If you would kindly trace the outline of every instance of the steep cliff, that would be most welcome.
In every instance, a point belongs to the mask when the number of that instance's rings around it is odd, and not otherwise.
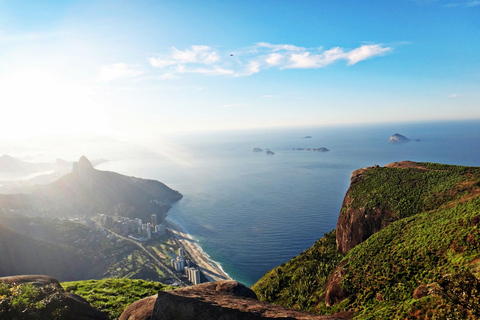
[[[356,170],[352,173],[350,186],[344,199],[337,223],[336,234],[338,252],[346,254],[357,245],[365,240],[373,234],[381,230],[394,221],[440,206],[452,200],[459,195],[473,191],[475,187],[475,181],[471,179],[467,169],[455,166],[443,166],[441,171],[437,165],[417,163],[409,161],[390,163],[384,167],[374,166]]]
[[[312,247],[290,261],[270,271],[252,287],[260,299],[305,310],[326,314],[353,309],[357,318],[394,319],[417,318],[439,318],[477,319],[480,314],[480,283],[476,277],[480,268],[480,168],[403,161],[382,167],[375,166],[354,171],[339,217],[337,230],[327,234]]]

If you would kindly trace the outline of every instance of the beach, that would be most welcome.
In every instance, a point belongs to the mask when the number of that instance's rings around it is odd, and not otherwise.
[[[180,243],[185,250],[189,255],[198,268],[208,280],[212,282],[215,281],[227,280],[231,279],[222,269],[219,264],[211,260],[208,256],[190,235],[183,230],[181,226],[172,221],[167,219],[165,221],[167,229],[169,230]]]

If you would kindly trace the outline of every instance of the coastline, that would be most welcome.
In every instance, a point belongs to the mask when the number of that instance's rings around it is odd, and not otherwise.
[[[212,260],[192,238],[179,224],[172,221],[167,218],[164,220],[167,228],[179,242],[185,250],[191,257],[199,269],[207,279],[211,282],[225,280],[231,280],[230,276],[224,272],[220,265],[216,262]]]

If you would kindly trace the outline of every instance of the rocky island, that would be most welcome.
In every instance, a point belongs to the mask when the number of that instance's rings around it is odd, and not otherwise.
[[[300,150],[313,151],[322,152],[326,152],[330,151],[330,150],[324,147],[319,147],[321,148],[294,148],[291,150],[298,150],[302,151]]]
[[[395,133],[390,137],[389,142],[394,143],[404,143],[412,141],[408,138],[398,133]]]

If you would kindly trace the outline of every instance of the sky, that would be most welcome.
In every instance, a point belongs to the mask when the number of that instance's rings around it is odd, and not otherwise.
[[[293,126],[328,126],[344,124],[471,119],[480,119],[480,0],[316,1],[265,0],[259,1],[141,1],[87,1],[57,0],[45,1],[0,0],[0,105],[2,112],[0,131],[1,139],[15,139],[41,135],[76,134],[94,134],[141,139],[182,132]]]

